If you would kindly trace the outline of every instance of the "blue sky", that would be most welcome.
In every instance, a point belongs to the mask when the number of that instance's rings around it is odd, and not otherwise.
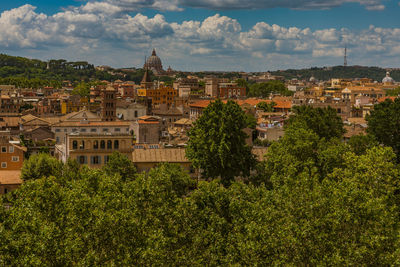
[[[0,4],[0,51],[4,53],[42,59],[63,58],[70,60],[87,60],[97,65],[109,65],[115,67],[140,67],[143,63],[144,57],[155,47],[165,66],[171,65],[173,69],[194,71],[203,70],[218,70],[261,71],[292,68],[305,68],[313,66],[329,66],[342,64],[344,44],[348,47],[350,64],[389,67],[400,67],[400,8],[399,1],[387,0],[279,0],[251,0],[247,1],[231,0],[109,0],[87,1],[15,0]]]

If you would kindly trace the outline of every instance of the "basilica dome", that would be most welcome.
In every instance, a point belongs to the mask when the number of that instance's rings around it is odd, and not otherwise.
[[[143,67],[153,71],[154,74],[157,75],[162,74],[164,71],[162,65],[161,59],[156,55],[156,52],[154,48],[152,54],[148,59],[147,59]]]
[[[388,72],[386,72],[386,77],[383,78],[382,83],[394,83],[394,80],[391,76],[390,78],[390,73]]]

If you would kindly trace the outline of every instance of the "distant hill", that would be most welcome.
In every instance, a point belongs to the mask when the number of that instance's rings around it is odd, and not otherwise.
[[[378,67],[352,66],[335,66],[333,67],[329,67],[319,68],[315,67],[308,69],[291,69],[271,72],[271,74],[283,76],[287,79],[297,78],[304,79],[308,79],[312,76],[319,80],[328,80],[332,78],[370,78],[377,81],[381,81],[385,77],[386,73],[386,69]],[[391,70],[390,74],[393,79],[400,82],[400,69]]]
[[[135,71],[114,70],[106,71],[96,70],[93,64],[91,64],[85,61],[69,62],[67,60],[61,59],[56,60],[52,59],[47,62],[35,59],[0,54],[0,84],[12,84],[18,87],[27,87],[38,88],[42,86],[48,86],[61,87],[63,81],[67,80],[76,83],[83,81],[87,82],[89,81],[102,80],[113,81],[119,79],[124,81],[128,80],[134,81],[139,84],[144,74],[142,68]]]

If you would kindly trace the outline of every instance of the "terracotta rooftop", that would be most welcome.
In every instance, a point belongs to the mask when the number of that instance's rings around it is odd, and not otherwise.
[[[379,103],[383,102],[387,99],[389,99],[393,101],[398,97],[395,96],[388,96],[380,98],[378,100]]]
[[[21,171],[19,170],[1,170],[0,173],[0,184],[9,185],[17,185],[22,184],[22,181],[20,177],[21,175]]]

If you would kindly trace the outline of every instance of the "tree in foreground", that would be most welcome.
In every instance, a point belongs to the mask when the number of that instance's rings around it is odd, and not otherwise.
[[[201,117],[194,123],[194,127],[190,130],[188,146],[186,150],[186,155],[195,168],[201,169],[203,176],[207,178],[216,178],[220,177],[223,184],[228,185],[238,176],[248,176],[251,170],[255,165],[256,161],[251,149],[246,143],[247,134],[242,130],[247,127],[247,122],[245,114],[237,103],[233,101],[229,101],[225,105],[221,100],[217,99],[208,106],[204,111]]]
[[[378,142],[384,145],[391,147],[397,156],[397,160],[400,161],[400,99],[398,98],[393,101],[389,99],[385,100],[385,101],[374,106],[374,108],[371,112],[366,118],[368,125],[367,132],[375,137]]]
[[[30,180],[38,179],[43,177],[56,176],[60,176],[62,171],[63,164],[58,160],[50,155],[46,153],[39,153],[30,157],[25,161],[21,171],[21,179],[25,181]]]
[[[108,175],[119,174],[123,180],[132,179],[133,179],[136,173],[136,169],[132,161],[126,156],[117,151],[112,153],[109,157],[108,162],[104,165],[103,169]]]
[[[336,137],[340,139],[345,132],[341,118],[337,115],[336,110],[330,107],[326,108],[315,108],[305,105],[300,106],[294,106],[293,110],[295,114],[289,118],[289,124],[296,122],[300,122],[304,123],[307,128],[311,130],[315,133],[321,138],[330,139]]]

